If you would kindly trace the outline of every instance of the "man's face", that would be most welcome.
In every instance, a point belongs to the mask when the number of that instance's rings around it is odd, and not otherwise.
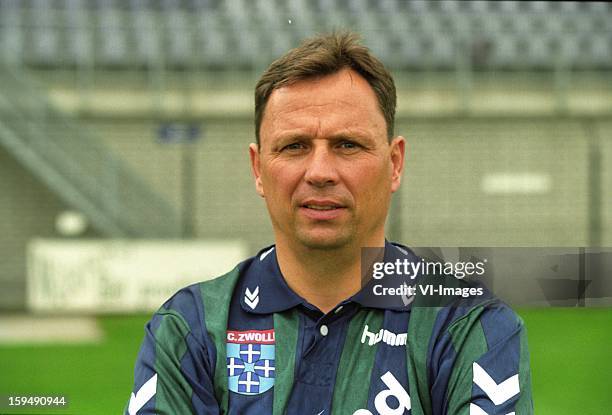
[[[405,140],[398,136],[389,144],[386,134],[386,123],[374,92],[365,79],[352,70],[345,69],[332,75],[306,80],[274,90],[269,98],[260,128],[260,146],[251,143],[250,154],[257,192],[265,198],[275,232],[276,242],[318,249],[340,248],[349,245],[355,247],[380,245],[384,240],[384,226],[389,206],[391,193],[398,189],[403,165]]]

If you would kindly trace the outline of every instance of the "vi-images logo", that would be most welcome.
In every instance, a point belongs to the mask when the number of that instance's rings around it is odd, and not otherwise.
[[[411,402],[409,394],[407,392],[397,380],[391,372],[387,371],[384,375],[381,376],[381,379],[388,389],[383,390],[376,395],[374,403],[379,415],[402,415],[411,409]],[[366,409],[359,409],[352,414],[355,415],[374,415],[372,412]],[[395,400],[391,400],[392,403],[396,401],[399,403],[397,407],[393,408],[389,406],[388,399],[392,397],[396,398]]]

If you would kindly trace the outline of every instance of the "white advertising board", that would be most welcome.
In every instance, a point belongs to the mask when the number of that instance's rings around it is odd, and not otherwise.
[[[78,241],[47,239],[35,239],[28,245],[27,288],[27,304],[30,310],[36,312],[60,312],[100,313],[149,312],[158,308],[173,294],[182,287],[226,273],[247,256],[247,246],[239,241],[211,240],[194,241],[128,240],[96,240]]]

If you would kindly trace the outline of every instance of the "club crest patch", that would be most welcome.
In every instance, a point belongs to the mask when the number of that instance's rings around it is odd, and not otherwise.
[[[264,393],[274,386],[275,372],[275,350],[274,329],[266,330],[228,331],[226,347],[229,390],[242,395],[256,395]]]

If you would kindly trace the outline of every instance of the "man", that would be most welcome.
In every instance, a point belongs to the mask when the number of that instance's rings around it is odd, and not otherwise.
[[[384,228],[392,193],[399,188],[404,162],[405,138],[393,135],[396,95],[393,80],[382,64],[348,32],[314,37],[271,64],[256,86],[256,141],[249,149],[256,190],[266,202],[274,230],[275,246],[267,247],[220,278],[187,287],[168,300],[147,325],[146,336],[136,364],[134,392],[126,409],[127,414],[352,414],[532,414],[528,358],[523,323],[508,307],[489,295],[431,306],[414,299],[416,293],[378,297],[372,294],[374,279],[366,277],[375,261],[392,264],[407,260],[416,263],[420,260],[409,249],[385,241]]]

